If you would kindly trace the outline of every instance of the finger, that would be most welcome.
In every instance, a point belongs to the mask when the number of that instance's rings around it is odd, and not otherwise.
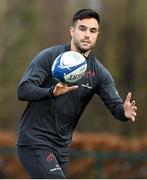
[[[127,95],[125,102],[126,100],[126,102],[130,102],[132,94],[130,91]]]
[[[75,90],[79,88],[78,87],[76,84],[75,86],[71,86],[69,87],[69,91]]]
[[[137,113],[136,112],[132,112],[132,114],[133,116],[137,116]]]
[[[132,106],[135,106],[135,101],[134,99],[131,103]]]
[[[63,87],[64,85],[61,83],[59,83],[55,86],[59,87]]]
[[[134,106],[131,108],[135,111],[138,109],[136,108],[138,107]]]
[[[131,116],[130,119],[132,122],[135,122],[135,117],[133,116]]]

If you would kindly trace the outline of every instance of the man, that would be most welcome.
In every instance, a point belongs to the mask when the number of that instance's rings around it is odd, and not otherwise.
[[[96,12],[90,9],[82,9],[75,14],[73,18],[73,23],[70,29],[71,36],[71,40],[70,44],[56,46],[44,50],[35,57],[21,80],[18,90],[18,99],[29,102],[21,120],[17,144],[18,155],[22,163],[32,178],[57,178],[55,179],[65,178],[67,174],[67,164],[69,157],[69,151],[73,132],[84,109],[95,93],[99,95],[107,107],[116,118],[126,122],[128,120],[135,121],[137,107],[135,105],[135,101],[131,101],[131,93],[128,93],[124,104],[118,93],[113,80],[109,72],[96,58],[91,51],[94,46],[99,33],[100,17]],[[51,67],[56,57],[62,53],[70,50],[79,52],[86,57],[87,63],[87,69],[83,78],[78,81],[76,85],[69,86],[56,81],[51,74]]]

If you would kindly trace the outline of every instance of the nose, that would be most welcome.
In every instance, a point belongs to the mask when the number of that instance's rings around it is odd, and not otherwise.
[[[91,31],[87,30],[85,32],[85,37],[90,37],[90,32]]]

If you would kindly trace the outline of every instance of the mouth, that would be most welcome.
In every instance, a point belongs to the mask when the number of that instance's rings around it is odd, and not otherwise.
[[[81,42],[83,43],[90,44],[92,42],[88,40],[82,40]]]

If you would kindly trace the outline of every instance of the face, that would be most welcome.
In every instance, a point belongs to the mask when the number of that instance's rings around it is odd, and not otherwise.
[[[75,23],[74,27],[72,27],[70,28],[70,32],[72,37],[71,44],[71,50],[74,50],[79,52],[83,54],[90,52],[91,50],[94,46],[96,42],[97,37],[99,32],[99,26],[97,20],[93,18],[88,19],[79,20]]]

